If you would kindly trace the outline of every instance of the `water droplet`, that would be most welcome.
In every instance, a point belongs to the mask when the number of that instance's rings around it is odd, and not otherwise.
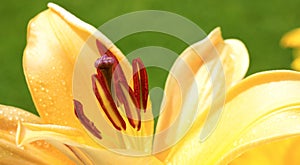
[[[293,115],[288,117],[291,119],[297,119],[299,117],[295,115]]]
[[[37,141],[36,143],[38,146],[42,146],[42,145],[41,141]]]
[[[66,84],[65,80],[61,80],[62,85],[66,85]]]
[[[235,148],[238,144],[238,142],[236,141],[234,141],[233,145]]]
[[[50,147],[50,144],[46,142],[44,142],[44,146],[43,147],[47,149],[48,148]]]
[[[242,144],[244,140],[244,139],[243,138],[239,139],[239,142],[237,143]]]
[[[45,91],[45,88],[43,87],[41,87],[41,91]]]

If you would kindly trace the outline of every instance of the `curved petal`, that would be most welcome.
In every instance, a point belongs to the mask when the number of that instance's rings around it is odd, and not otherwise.
[[[80,128],[80,124],[74,114],[72,91],[72,78],[75,61],[77,57],[88,38],[96,38],[113,51],[118,58],[124,58],[121,52],[101,33],[91,26],[83,22],[62,8],[54,4],[50,3],[48,5],[49,9],[42,12],[30,21],[28,28],[27,43],[23,58],[23,65],[26,78],[32,97],[41,118],[48,123],[52,123]],[[94,47],[96,50],[96,44],[94,43]]]
[[[211,115],[204,111],[207,107],[211,106],[211,113],[213,113],[220,108],[216,102],[224,102],[225,89],[230,87],[243,78],[248,68],[249,60],[247,50],[243,43],[235,39],[223,40],[220,29],[216,28],[203,40],[196,43],[184,51],[179,57],[173,66],[168,77],[165,88],[165,96],[163,102],[164,107],[161,107],[161,111],[156,130],[156,135],[155,146],[157,147],[155,152],[158,152],[173,144],[183,136],[188,129],[195,118],[195,116],[206,113],[206,115]],[[168,139],[168,141],[161,140],[163,139]]]
[[[295,29],[289,32],[283,36],[281,40],[281,44],[285,47],[300,47],[300,28],[296,28],[298,29]]]
[[[295,165],[300,164],[299,156],[300,150],[300,138],[298,137],[291,137],[293,138],[288,138],[283,140],[277,141],[259,146],[246,152],[237,158],[230,162],[230,165],[241,165],[239,164],[248,165],[255,164],[260,165],[258,164],[265,165],[280,165],[284,164]]]
[[[82,136],[83,132],[77,129],[71,127],[65,126],[56,125],[48,124],[41,124],[27,123],[19,122],[16,137],[16,143],[21,146],[21,145],[32,142],[42,139],[47,139],[44,137],[50,137],[54,136],[57,138],[52,140],[63,141],[70,141],[74,142],[69,144],[71,145],[75,145],[73,144],[78,143],[89,146],[98,147],[98,145],[93,141],[88,138],[84,138],[84,136]],[[56,136],[59,135],[61,136]]]
[[[146,161],[148,165],[149,164],[161,164],[163,163],[153,156],[142,156],[144,157],[135,156],[133,155],[138,155],[135,150],[131,150],[131,148],[124,149],[112,148],[105,149],[103,148],[97,148],[97,146],[92,146],[87,143],[85,138],[84,140],[81,135],[80,137],[80,132],[71,128],[53,125],[32,124],[24,123],[19,126],[18,132],[17,143],[20,145],[25,145],[33,141],[40,140],[45,140],[50,142],[55,146],[60,149],[65,150],[66,147],[72,151],[64,153],[71,158],[76,157],[81,161],[75,162],[78,164],[85,164],[89,165],[98,164],[139,164],[138,162],[145,164]],[[123,154],[129,154],[128,156]],[[122,154],[117,154],[119,153],[124,153]]]
[[[165,161],[180,164],[185,164],[189,162],[197,162],[205,164],[226,164],[239,155],[252,147],[288,137],[300,134],[300,73],[291,71],[275,71],[271,72],[266,72],[254,75],[244,80],[231,89],[227,95],[225,107],[219,122],[214,132],[202,143],[199,139],[199,133],[204,123],[202,118],[198,118],[191,129],[185,137],[177,144],[172,149]]]
[[[75,163],[73,162],[66,156],[47,142],[41,140],[33,142],[34,143],[29,143],[21,147],[17,147],[15,143],[15,139],[18,121],[34,122],[37,123],[41,122],[40,118],[32,114],[17,108],[1,105],[0,106],[0,126],[1,124],[0,131],[0,164],[26,164],[24,165],[31,164],[59,164],[70,165]]]

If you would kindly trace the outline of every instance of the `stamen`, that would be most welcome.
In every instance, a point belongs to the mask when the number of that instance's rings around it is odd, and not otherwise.
[[[133,72],[134,90],[136,99],[138,102],[138,108],[140,109],[144,109],[144,113],[146,111],[148,98],[149,91],[148,86],[148,78],[146,70],[144,65],[140,58],[136,58],[138,59],[134,59],[132,63],[133,68]]]
[[[94,123],[90,121],[84,113],[83,111],[83,107],[81,103],[79,101],[75,100],[74,101],[74,106],[75,114],[79,120],[87,130],[91,133],[96,137],[99,139],[102,139],[101,134],[101,132],[95,127]]]
[[[98,40],[96,38],[96,45],[99,52],[101,56],[107,53],[108,49]]]
[[[147,107],[148,93],[148,80],[146,70],[143,63],[140,59],[135,59],[133,62],[133,69],[134,73],[133,77],[134,81],[134,90],[129,86],[124,73],[118,60],[114,54],[108,49],[98,40],[96,40],[96,44],[101,57],[95,61],[95,66],[97,70],[97,74],[92,75],[92,79],[93,89],[96,97],[106,115],[112,123],[115,128],[119,130],[126,129],[126,125],[117,108],[116,103],[120,107],[124,108],[125,113],[130,125],[137,130],[140,130],[141,126],[141,109],[144,109],[145,112]],[[113,98],[115,98],[115,102],[114,102]]]
[[[118,95],[120,99],[120,101],[124,106],[127,118],[131,126],[136,129],[139,130],[141,125],[141,118],[140,111],[137,107],[138,104],[134,96],[134,92],[132,90],[127,84],[119,83],[118,82],[117,88],[121,89],[117,91],[119,91]]]
[[[100,74],[92,76],[92,82],[93,88],[95,95],[103,110],[106,115],[111,122],[114,127],[118,130],[126,130],[126,124],[119,112],[109,91],[105,82],[105,80],[101,72]],[[101,88],[103,90],[98,90]]]

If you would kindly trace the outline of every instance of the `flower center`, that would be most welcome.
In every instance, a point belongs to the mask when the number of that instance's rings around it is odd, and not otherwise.
[[[96,73],[91,76],[93,92],[105,115],[110,122],[114,128],[120,131],[126,131],[127,125],[129,125],[138,132],[141,128],[141,114],[146,112],[149,91],[148,86],[148,79],[146,70],[144,65],[142,61],[138,58],[133,60],[132,63],[133,77],[132,75],[133,84],[133,88],[129,85],[127,81],[124,73],[119,61],[114,54],[103,45],[100,41],[96,40],[96,44],[99,52],[101,56],[96,60],[94,64],[96,71]],[[84,114],[83,108],[79,101],[74,100],[75,109],[75,113],[77,117],[86,128],[90,132],[95,136],[101,139],[100,132],[88,118]]]

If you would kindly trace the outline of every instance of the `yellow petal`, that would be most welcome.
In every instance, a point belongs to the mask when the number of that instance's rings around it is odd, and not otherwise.
[[[88,138],[83,138],[85,137],[81,135],[84,133],[80,130],[71,127],[65,126],[56,125],[48,124],[41,124],[25,123],[21,122],[18,124],[18,128],[16,136],[16,142],[19,146],[20,145],[42,139],[45,139],[45,137],[50,137],[58,135],[55,140],[60,141],[71,141],[74,143],[80,143],[80,144],[92,146],[97,147],[97,145],[93,141]]]
[[[152,156],[142,156],[144,157],[134,156],[140,154],[129,148],[125,149],[113,148],[104,149],[95,147],[87,144],[86,139],[83,139],[80,132],[71,128],[63,126],[34,124],[24,123],[19,126],[17,142],[20,145],[26,145],[32,141],[39,140],[43,140],[50,141],[53,145],[62,150],[65,151],[66,145],[72,152],[64,152],[71,158],[81,158],[75,163],[80,164],[82,163],[90,165],[97,164],[135,164],[139,162],[145,164],[162,164],[156,157]],[[119,153],[127,153],[128,155],[117,154]]]
[[[80,149],[82,150],[94,159],[95,164],[110,164],[114,165],[125,164],[136,164],[155,165],[163,165],[163,162],[162,162],[155,157],[153,156],[146,156],[140,157],[136,156],[130,156],[135,154],[134,153],[130,153],[130,151],[127,151],[128,155],[128,156],[115,153],[108,150],[100,150],[102,149],[97,150],[90,148],[84,148]],[[124,151],[120,151],[123,153],[124,153]]]
[[[300,47],[300,28],[296,28],[298,29],[295,29],[289,32],[283,36],[281,40],[281,44],[285,47]]]
[[[199,139],[199,134],[203,125],[202,118],[198,118],[188,133],[176,146],[172,148],[170,153],[165,161],[177,164],[186,164],[190,162],[208,164],[226,164],[246,150],[261,144],[300,134],[300,84],[300,73],[291,71],[275,71],[271,72],[266,72],[254,75],[244,80],[229,91],[226,100],[225,108],[214,132],[203,143]]]
[[[58,150],[48,143],[44,141],[40,140],[32,143],[29,143],[21,147],[17,147],[15,143],[16,134],[17,126],[18,121],[22,121],[38,123],[42,121],[36,116],[20,109],[8,106],[0,105],[0,164],[25,164],[23,165],[36,164],[46,165],[55,164],[62,165],[75,164],[68,157],[64,155]]]
[[[220,29],[216,28],[203,40],[196,43],[184,51],[177,60],[173,66],[166,83],[164,100],[156,130],[155,150],[158,152],[173,144],[183,136],[193,121],[195,116],[204,113],[204,110],[212,104],[216,107],[211,106],[211,113],[214,113],[218,108],[216,101],[220,102],[224,101],[225,90],[243,78],[248,68],[249,62],[247,50],[241,41],[233,39],[223,41]],[[207,128],[208,131],[213,128]],[[160,139],[169,139],[164,141]]]
[[[298,137],[291,137],[293,138],[288,138],[283,140],[277,141],[259,146],[246,152],[237,158],[230,162],[230,165],[241,165],[239,164],[248,165],[254,164],[259,165],[281,165],[285,164],[294,165],[300,164],[299,154],[300,152],[300,138]]]
[[[77,57],[88,38],[93,34],[92,38],[97,38],[106,46],[114,51],[118,58],[124,58],[121,52],[101,33],[91,26],[83,22],[62,8],[54,4],[50,3],[48,5],[49,9],[42,12],[30,21],[28,28],[27,43],[23,58],[23,65],[26,78],[32,97],[40,116],[45,122],[54,123],[61,125],[66,125],[79,128],[79,123],[74,114],[72,92],[72,78],[75,61]]]

